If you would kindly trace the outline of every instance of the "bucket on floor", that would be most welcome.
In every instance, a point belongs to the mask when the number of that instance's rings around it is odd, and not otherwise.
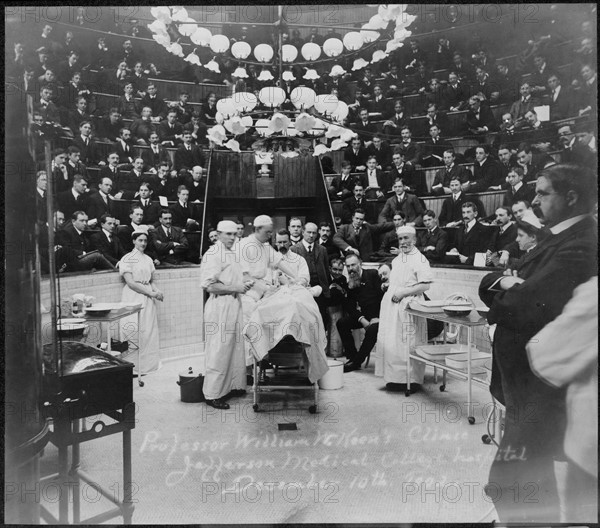
[[[180,387],[180,397],[182,402],[193,403],[203,402],[205,399],[203,393],[203,385],[204,377],[203,375],[194,373],[192,367],[189,367],[187,372],[180,373],[177,383]]]
[[[343,387],[343,362],[333,359],[328,359],[327,361],[329,368],[327,372],[318,382],[320,389],[329,390],[334,390],[339,389]]]

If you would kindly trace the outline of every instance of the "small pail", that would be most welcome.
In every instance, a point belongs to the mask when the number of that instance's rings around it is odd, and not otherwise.
[[[202,391],[203,387],[204,376],[193,373],[192,367],[189,367],[188,372],[179,373],[179,381],[176,382],[180,387],[180,397],[182,402],[193,403],[203,402],[205,398]]]
[[[329,390],[334,390],[339,389],[343,387],[343,362],[333,359],[328,359],[327,361],[329,368],[328,372],[321,378],[318,382],[320,389]]]

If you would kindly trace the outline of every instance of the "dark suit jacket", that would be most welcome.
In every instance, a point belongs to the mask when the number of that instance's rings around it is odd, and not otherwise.
[[[94,138],[90,138],[88,145],[85,144],[80,135],[76,135],[72,141],[71,144],[79,148],[81,153],[80,159],[86,166],[92,165],[96,165],[101,159],[100,151]]]
[[[158,131],[159,137],[161,142],[166,141],[171,141],[175,147],[177,145],[181,142],[181,139],[175,138],[175,135],[181,135],[183,131],[183,126],[177,122],[173,124],[173,128],[171,129],[167,121],[164,121],[159,124]]]
[[[184,145],[181,145],[175,153],[174,164],[174,168],[177,172],[183,168],[190,170],[197,165],[204,167],[205,165],[205,159],[201,150],[198,146],[194,145],[191,146],[191,150],[188,151]]]
[[[333,242],[340,250],[344,251],[350,246],[359,249],[361,260],[368,260],[373,252],[373,241],[374,235],[388,231],[394,228],[393,222],[387,222],[378,224],[364,224],[361,228],[357,238],[354,228],[351,224],[347,224],[340,226],[333,238]]]
[[[291,247],[289,250],[301,256],[306,260],[311,276],[310,286],[320,285],[323,291],[322,294],[326,299],[330,296],[329,291],[329,261],[327,251],[324,247],[317,243],[313,244],[313,258],[310,257],[303,243],[299,242]]]
[[[511,104],[510,113],[515,122],[520,119],[524,118],[525,114],[529,111],[534,109],[534,107],[541,105],[540,100],[532,96],[531,96],[526,103],[522,102],[521,98]]]
[[[178,183],[176,179],[168,177],[168,178],[162,182],[158,176],[154,176],[152,180],[154,191],[154,197],[156,198],[159,196],[165,196],[168,201],[173,201],[177,200],[177,193]]]
[[[490,248],[493,252],[498,252],[505,249],[516,240],[517,232],[517,225],[513,223],[501,234],[499,228],[495,231],[492,244]]]
[[[122,200],[134,200],[141,184],[145,182],[152,183],[148,180],[152,179],[143,173],[139,176],[132,170],[127,173],[119,173],[119,176],[116,182],[113,182],[113,192],[117,193],[121,191],[123,192]]]
[[[139,118],[141,109],[139,103],[139,101],[131,98],[128,102],[125,96],[121,96],[118,101],[117,108],[122,117],[126,119],[135,119]]]
[[[456,163],[455,163],[449,172],[446,167],[439,169],[436,173],[432,186],[432,194],[440,195],[444,194],[443,187],[448,188],[451,180],[458,177],[461,183],[465,183],[470,180],[473,176],[470,170]],[[433,188],[440,184],[441,184],[442,188]]]
[[[390,187],[392,187],[397,178],[401,178],[406,186],[410,187],[410,192],[422,197],[427,194],[427,186],[424,172],[416,171],[413,165],[404,163],[399,172],[396,166],[393,166],[389,174]]]
[[[396,150],[400,151],[404,156],[405,162],[409,162],[414,165],[418,163],[420,159],[421,155],[421,149],[419,145],[415,142],[412,138],[410,142],[407,146],[403,142],[398,146]]]
[[[482,127],[487,127],[489,131],[493,131],[497,130],[497,125],[496,120],[490,108],[486,104],[481,104],[479,118],[477,118],[476,114],[471,110],[468,111],[466,117],[466,122],[468,130],[476,129]]]
[[[367,269],[363,269],[362,272],[360,286],[348,290],[348,294],[346,300],[343,304],[345,310],[350,317],[357,319],[362,316],[369,320],[379,317],[380,306],[383,295],[381,288],[381,281],[379,276],[377,270]]]
[[[331,184],[329,188],[329,192],[331,199],[336,200],[343,200],[347,198],[352,196],[355,183],[359,181],[363,183],[361,179],[355,174],[350,174],[347,179],[343,181],[341,175],[336,176],[332,179]],[[341,196],[337,194],[341,192]]]
[[[514,194],[512,188],[509,188],[506,192],[503,198],[503,206],[511,207],[515,203],[522,200],[527,200],[530,204],[533,199],[535,195],[535,191],[533,186],[524,184]]]
[[[97,250],[114,266],[126,253],[120,241],[119,237],[114,233],[112,237],[112,242],[109,242],[103,230],[98,233],[94,233],[90,238],[90,245],[92,248]]]
[[[484,192],[491,186],[501,185],[505,183],[502,179],[502,172],[500,164],[489,156],[482,165],[475,161],[473,174],[470,180],[473,184],[469,188],[469,192],[475,193],[480,192]]]
[[[67,248],[77,256],[90,251],[89,243],[84,234],[79,235],[71,223],[56,232],[56,244]]]
[[[476,221],[468,233],[465,233],[464,226],[459,227],[456,236],[456,242],[455,246],[461,255],[468,257],[465,265],[472,265],[474,260],[475,253],[480,252],[484,253],[491,248],[493,241],[493,235],[487,227]]]
[[[188,242],[182,229],[174,226],[171,227],[171,238],[167,237],[162,226],[158,226],[152,233],[152,244],[160,261],[172,264],[178,264],[185,259],[185,256],[189,248]],[[176,242],[182,245],[175,247]],[[169,254],[172,249],[174,254]]]
[[[194,202],[197,200],[204,201],[205,197],[206,182],[206,178],[201,178],[197,185],[194,185],[193,177],[189,177],[185,179],[184,184],[189,191],[189,203]]]
[[[383,170],[375,169],[375,176],[380,190],[385,194],[392,189],[387,175]],[[365,176],[360,179],[366,184],[365,191],[367,190],[368,185],[369,187],[368,168],[364,175]],[[368,195],[369,198],[375,198],[375,196]],[[367,191],[366,194],[370,194]]]
[[[177,202],[169,205],[169,209],[172,213],[172,225],[179,228],[184,229],[186,226],[188,218],[192,218],[198,221],[200,220],[194,214],[194,208],[188,201],[187,208],[182,207],[178,200]]]
[[[352,196],[344,200],[343,199],[342,208],[341,219],[343,223],[350,223],[354,213],[356,209],[360,208],[365,209],[367,206],[367,202],[365,198],[362,199],[361,204],[359,204],[354,196]]]
[[[148,225],[153,225],[158,222],[160,215],[162,209],[158,201],[150,200],[147,206],[143,206],[140,198],[133,203],[142,208],[144,213],[142,223]]]
[[[88,193],[81,194],[77,200],[73,196],[71,189],[57,194],[57,199],[59,210],[63,212],[65,216],[65,220],[67,221],[71,219],[71,215],[76,211],[81,210],[87,213],[88,209],[89,197]]]
[[[510,448],[522,452],[535,453],[536,461],[543,457],[548,461],[544,468],[552,467],[552,458],[562,453],[566,417],[565,388],[557,389],[536,376],[532,371],[526,349],[527,342],[559,315],[572,296],[575,288],[597,273],[597,226],[593,218],[587,217],[561,233],[544,240],[517,263],[518,276],[525,281],[505,291],[490,291],[491,286],[503,275],[497,271],[483,277],[479,290],[480,299],[490,308],[487,319],[490,324],[498,324],[494,336],[491,393],[512,412],[508,413],[500,449]],[[505,480],[539,478],[532,474],[532,464],[516,464],[523,469],[512,468]],[[492,466],[493,478],[503,475],[501,461],[495,461]],[[501,482],[501,486],[510,486],[505,482]]]
[[[113,144],[112,149],[116,151],[119,156],[119,163],[122,164],[127,163],[131,163],[136,156],[136,152],[135,152],[132,144],[126,144],[124,148],[121,141],[117,141]]]
[[[381,166],[382,170],[387,170],[386,167],[390,167],[392,162],[392,153],[391,148],[386,144],[384,142],[378,151],[372,143],[367,149],[368,156],[375,156],[379,165]]]
[[[144,170],[148,170],[151,168],[157,168],[160,163],[165,162],[171,162],[171,159],[169,153],[163,145],[159,145],[158,150],[159,150],[158,154],[155,154],[152,147],[142,148],[139,149],[139,153],[141,157],[144,161]]]
[[[121,245],[126,253],[132,251],[134,247],[133,241],[131,240],[131,236],[134,230],[130,222],[129,224],[121,225],[117,226],[116,234],[120,241]],[[154,260],[158,257],[152,241],[152,236],[150,234],[149,243],[144,253]]]
[[[150,120],[146,120],[139,118],[134,120],[130,126],[131,134],[136,139],[142,139],[148,142],[150,134],[158,130],[158,125]]]
[[[439,223],[442,227],[451,222],[460,221],[462,220],[462,205],[466,202],[472,201],[466,196],[464,192],[461,192],[458,199],[455,202],[452,195],[451,195],[443,201],[441,211],[439,215]]]
[[[320,239],[316,242],[327,251],[328,261],[330,262],[332,258],[341,256],[340,255],[340,251],[338,247],[333,243],[333,238],[331,238],[324,244],[322,243]]]
[[[417,247],[422,254],[426,256],[428,260],[435,262],[440,262],[444,260],[446,251],[447,251],[449,242],[447,233],[439,227],[437,227],[431,232],[427,229],[419,230],[417,234]],[[432,246],[436,249],[426,251],[424,249],[429,246]]]
[[[358,154],[355,154],[351,146],[348,146],[344,151],[344,160],[350,162],[352,166],[352,171],[355,171],[356,167],[362,165],[366,166],[367,156],[368,158],[368,153],[366,149],[362,147],[359,149]]]
[[[552,93],[550,93],[548,103],[550,107],[550,119],[553,121],[567,118],[577,114],[577,112],[574,108],[573,101],[570,91],[567,86],[562,86],[555,102],[553,99]]]
[[[140,108],[149,107],[152,109],[152,117],[158,117],[165,118],[168,110],[167,106],[164,100],[158,96],[153,99],[147,94],[140,100]]]
[[[113,205],[110,198],[108,198],[107,203],[104,200],[99,191],[90,195],[88,200],[87,209],[87,213],[90,220],[97,219],[99,224],[101,216],[107,213],[113,213]]]
[[[378,220],[379,223],[391,221],[395,212],[399,210],[403,212],[406,217],[405,222],[414,222],[417,227],[423,226],[422,217],[424,210],[418,198],[414,195],[409,194],[405,192],[403,202],[398,202],[398,197],[395,195],[388,199],[379,215]]]

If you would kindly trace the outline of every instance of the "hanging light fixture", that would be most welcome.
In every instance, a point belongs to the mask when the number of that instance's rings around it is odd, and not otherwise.
[[[258,44],[254,49],[254,55],[257,60],[262,63],[266,63],[270,62],[273,57],[274,53],[273,49],[270,45],[266,44]]]
[[[286,81],[287,82],[291,82],[295,80],[296,80],[296,78],[293,74],[293,72],[289,69],[282,73],[282,80]]]
[[[274,108],[279,106],[285,101],[286,97],[285,91],[279,87],[275,87],[271,86],[262,88],[259,93],[259,100],[265,105],[271,108]]]
[[[320,77],[316,70],[312,69],[307,69],[307,71],[304,75],[303,78],[307,80],[318,80]]]
[[[314,106],[319,113],[327,115],[333,113],[336,109],[339,102],[338,97],[332,94],[323,94],[316,97]]]
[[[291,63],[296,59],[298,55],[298,51],[296,47],[292,45],[286,44],[282,46],[282,59],[284,63]]]
[[[339,56],[343,51],[344,47],[343,43],[340,39],[336,38],[330,38],[324,41],[323,50],[325,54],[329,57],[333,58]]]
[[[253,110],[256,106],[258,104],[258,100],[254,93],[248,92],[236,92],[232,97],[233,104],[236,109],[240,112],[248,112]]]
[[[248,78],[248,75],[244,67],[238,67],[232,74],[233,77],[242,78],[240,79]]]
[[[193,52],[190,53],[184,60],[201,67],[201,63],[199,58],[197,54],[196,53],[196,48],[194,48]]]
[[[178,29],[180,34],[184,36],[190,37],[192,35],[197,31],[198,27],[194,20],[190,18],[185,21],[185,23],[179,24]]]
[[[215,53],[222,53],[226,52],[229,48],[229,39],[224,35],[213,35],[210,41],[210,46],[211,50]]]
[[[266,82],[274,80],[274,77],[271,72],[267,67],[263,67],[263,68],[261,72],[257,78],[257,80],[262,82]]]
[[[203,66],[207,69],[216,73],[220,73],[220,70],[219,65],[216,61],[216,57],[213,57],[213,59]]]
[[[361,48],[363,44],[363,38],[359,32],[349,32],[343,37],[343,41],[344,45],[347,49],[351,51],[355,51]]]
[[[321,54],[321,50],[320,46],[315,43],[307,43],[302,46],[301,53],[305,60],[309,61],[313,61],[318,59]]]
[[[223,98],[217,101],[216,107],[219,112],[226,118],[227,118],[235,114],[237,111],[236,107],[232,98],[226,97],[228,98]]]
[[[294,88],[290,94],[290,100],[296,109],[305,110],[314,106],[316,95],[315,91],[307,87],[301,86]]]
[[[231,49],[232,55],[236,58],[240,60],[244,60],[250,55],[251,51],[251,46],[247,42],[243,41],[239,41],[232,44]]]
[[[363,59],[361,58],[360,58],[355,60],[352,69],[353,71],[357,71],[369,65],[369,63]]]
[[[194,44],[206,47],[210,45],[210,42],[212,38],[212,33],[208,29],[204,28],[198,28],[190,37],[190,39]]]

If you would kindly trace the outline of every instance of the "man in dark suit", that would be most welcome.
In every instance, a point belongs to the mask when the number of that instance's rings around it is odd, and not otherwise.
[[[114,184],[116,191],[115,198],[126,200],[135,200],[139,195],[139,188],[146,178],[143,174],[143,169],[144,163],[142,157],[136,157],[133,162],[133,169],[128,173],[120,173],[117,180]]]
[[[406,126],[401,129],[402,142],[397,149],[399,151],[403,154],[405,162],[414,166],[419,162],[421,155],[421,151],[420,146],[415,143],[412,139],[412,134],[410,129]]]
[[[66,249],[67,260],[66,262],[67,266],[66,271],[85,271],[93,269],[106,270],[113,270],[114,266],[101,254],[95,251],[86,238],[83,233],[87,228],[87,224],[88,218],[84,211],[78,210],[71,215],[71,224],[67,225],[56,233],[56,243]]]
[[[542,169],[533,161],[533,152],[530,145],[524,142],[517,147],[517,161],[519,165],[523,170],[523,181],[526,183],[535,181],[537,177],[537,173]]]
[[[373,113],[377,113],[382,115],[386,112],[386,108],[388,104],[383,95],[383,89],[381,84],[373,84],[373,97],[369,105],[369,110]]]
[[[353,196],[350,197],[344,200],[342,204],[342,209],[341,218],[343,223],[350,223],[356,209],[365,209],[367,205],[364,195],[364,187],[362,183],[356,182],[353,188]]]
[[[177,201],[168,207],[172,214],[172,220],[173,226],[183,229],[194,231],[199,230],[199,219],[194,217],[192,209],[189,205],[189,190],[183,185],[179,185],[177,192]]]
[[[157,122],[165,118],[168,110],[167,106],[164,100],[157,95],[157,89],[154,83],[150,81],[147,85],[146,94],[142,99],[140,103],[141,107],[149,107],[152,111],[152,116]]]
[[[122,116],[116,108],[111,108],[108,116],[103,118],[98,121],[98,130],[97,135],[103,142],[114,143],[118,138],[123,127],[123,123]]]
[[[456,163],[456,155],[454,149],[448,149],[443,152],[442,157],[445,166],[437,171],[431,188],[431,194],[433,195],[440,196],[446,194],[451,194],[450,185],[450,181],[457,178],[462,184],[467,182],[472,178],[472,174],[467,168],[463,167]]]
[[[329,289],[329,263],[327,251],[324,247],[317,242],[318,234],[318,230],[317,225],[311,222],[307,222],[304,226],[302,234],[303,239],[298,243],[291,247],[289,250],[303,257],[306,261],[308,266],[310,277],[310,287],[320,286],[322,290],[321,294],[314,298],[317,304],[322,317],[326,329],[329,325],[329,316],[327,310],[329,303],[330,294]]]
[[[548,97],[548,102],[550,106],[550,120],[553,121],[564,119],[576,114],[573,103],[573,100],[568,87],[562,86],[560,77],[556,73],[552,73],[548,78],[547,83],[550,90]]]
[[[594,134],[595,128],[592,122],[586,120],[575,124],[575,133],[577,140],[573,146],[572,157],[573,161],[592,170],[596,170],[598,165],[598,141]]]
[[[36,191],[35,195],[36,201],[36,216],[37,222],[45,228],[47,221],[47,176],[46,171],[41,170],[36,173]]]
[[[381,136],[375,135],[372,139],[372,144],[367,149],[368,155],[369,157],[374,156],[376,159],[378,168],[383,171],[387,171],[391,169],[392,157],[392,153],[391,149],[387,143],[383,142]]]
[[[531,96],[532,90],[530,83],[526,82],[521,84],[520,90],[520,98],[511,105],[510,112],[516,127],[519,128],[525,124],[525,115],[529,110],[533,110],[535,107],[540,105],[540,101],[538,98]]]
[[[462,182],[457,175],[450,180],[449,187],[451,194],[442,204],[442,208],[439,217],[439,222],[442,227],[457,227],[463,224],[462,208],[463,204],[471,200],[462,191]]]
[[[339,248],[337,248],[333,242],[332,233],[332,229],[331,225],[327,222],[321,222],[319,225],[319,237],[317,243],[323,247],[327,252],[328,259],[331,263],[331,258],[339,257],[340,253]]]
[[[84,176],[80,175],[75,175],[71,189],[60,193],[57,196],[58,207],[64,214],[66,218],[70,218],[75,211],[87,211],[89,196],[87,192],[88,188],[88,183]],[[87,224],[87,214],[86,216],[86,226]]]
[[[147,145],[149,141],[150,133],[157,132],[158,126],[154,120],[151,107],[144,106],[141,111],[141,117],[134,120],[130,126],[130,130],[134,140],[138,144],[143,145]]]
[[[174,164],[174,169],[178,172],[182,169],[190,170],[197,165],[204,167],[205,165],[205,160],[201,150],[197,145],[192,145],[192,134],[188,131],[183,132],[182,140],[183,144],[179,146],[175,153]]]
[[[495,505],[501,523],[554,522],[560,516],[554,464],[555,460],[564,460],[564,439],[566,420],[565,388],[556,388],[535,375],[525,346],[538,332],[559,315],[573,294],[575,288],[597,274],[597,225],[591,214],[597,197],[597,177],[592,171],[572,164],[558,164],[541,171],[536,184],[536,196],[533,206],[544,225],[552,234],[521,259],[510,275],[497,272],[484,276],[479,289],[479,296],[490,309],[487,319],[490,324],[496,324],[491,387],[493,396],[507,408],[505,426],[498,453],[523,453],[517,457],[496,456],[490,470],[489,481],[494,486]],[[508,497],[515,482],[535,482],[536,488],[544,491],[533,505],[523,498]]]
[[[449,243],[448,234],[439,228],[435,212],[427,209],[423,214],[423,221],[426,229],[419,230],[417,234],[417,241],[416,248],[430,261],[440,263],[444,260]]]
[[[189,202],[203,202],[205,199],[206,181],[206,177],[204,177],[204,172],[202,167],[197,165],[192,168],[191,175],[185,178],[184,184],[189,191]]]
[[[366,149],[362,147],[362,142],[360,138],[356,137],[351,140],[351,145],[344,150],[344,160],[350,162],[352,168],[352,172],[363,171],[366,167],[366,162],[368,157],[368,153]]]
[[[446,102],[451,112],[462,110],[466,105],[466,101],[468,97],[468,92],[460,81],[458,76],[454,71],[448,74],[448,83],[445,89],[445,96]]]
[[[449,251],[457,255],[460,264],[473,265],[475,253],[487,253],[492,241],[489,229],[477,221],[478,212],[475,204],[471,202],[465,202],[462,207],[463,223],[463,227],[458,230],[454,247]],[[449,262],[457,260],[453,257],[448,257]]]
[[[535,195],[535,191],[532,185],[523,184],[524,172],[522,167],[511,167],[506,178],[510,187],[506,192],[503,198],[503,206],[511,207],[515,203],[524,200],[531,203]]]
[[[402,179],[405,185],[405,190],[410,193],[420,196],[426,195],[427,186],[423,172],[416,171],[413,165],[405,163],[403,152],[396,150],[392,156],[392,168],[389,175],[389,182],[395,182],[398,178]]]
[[[111,194],[113,181],[108,177],[102,177],[98,185],[98,192],[90,193],[87,203],[87,211],[89,218],[88,225],[92,227],[98,226],[101,218],[103,215],[112,213],[113,206],[112,202],[113,198]]]
[[[426,168],[437,167],[441,165],[443,161],[443,152],[453,148],[451,144],[441,137],[441,130],[438,124],[434,124],[429,127],[428,136],[423,145],[420,162],[421,168]]]
[[[369,199],[375,199],[382,200],[390,190],[390,185],[386,174],[381,170],[377,168],[377,158],[374,156],[370,156],[367,161],[367,166],[363,181],[367,184],[365,191],[365,196]]]
[[[349,277],[348,288],[348,294],[343,305],[347,315],[339,319],[336,324],[343,346],[347,362],[344,366],[344,372],[349,372],[360,369],[363,362],[376,344],[378,331],[380,306],[383,295],[380,278],[377,270],[362,270],[362,259],[358,255],[350,253],[345,259]],[[364,327],[365,335],[358,351],[355,345],[352,330]]]
[[[75,175],[75,174],[79,174],[87,178],[89,178],[87,167],[80,161],[81,155],[79,148],[75,146],[69,146],[67,149],[67,161],[65,165],[66,167],[69,180],[72,181]],[[87,181],[91,185],[94,183],[91,179]]]
[[[72,145],[73,145],[79,148],[81,155],[81,160],[86,166],[97,165],[101,158],[99,150],[95,140],[92,136],[92,127],[91,122],[87,121],[80,122],[79,133],[72,141]]]
[[[353,215],[351,224],[345,224],[340,226],[333,238],[334,243],[344,254],[353,253],[360,256],[364,260],[368,259],[373,252],[373,242],[374,236],[388,231],[394,228],[393,222],[388,222],[377,224],[369,224],[365,223],[365,213],[363,209],[356,209]]]
[[[169,201],[175,201],[177,198],[177,189],[178,185],[176,175],[170,168],[170,164],[167,162],[161,162],[158,167],[156,176],[153,179],[153,186],[155,190],[155,196],[164,196]]]
[[[74,135],[77,135],[80,125],[84,121],[90,121],[91,117],[87,111],[88,107],[87,101],[85,97],[81,96],[76,98],[75,104],[75,108],[69,111],[68,120],[68,127],[70,128]]]
[[[470,134],[476,135],[484,137],[489,133],[497,130],[497,124],[494,116],[488,104],[483,104],[479,97],[473,95],[468,102],[469,109],[466,115],[466,125]]]
[[[493,237],[487,253],[486,264],[498,267],[505,267],[509,260],[509,246],[514,245],[517,237],[517,226],[513,220],[511,208],[504,206],[496,208],[496,218],[494,223],[498,226],[498,230],[493,233]]]
[[[42,115],[44,122],[53,122],[59,125],[60,121],[60,112],[57,106],[52,100],[53,93],[52,88],[47,85],[43,85],[40,90],[40,98],[34,105],[34,111]]]
[[[395,195],[388,199],[379,215],[378,220],[379,223],[387,222],[391,221],[395,212],[401,210],[405,215],[407,225],[419,227],[423,226],[422,217],[424,210],[419,200],[415,195],[409,194],[405,191],[403,180],[397,179],[394,183],[392,189]]]
[[[488,144],[477,145],[475,152],[476,160],[473,167],[473,173],[468,183],[464,184],[465,191],[472,193],[484,192],[490,190],[501,190],[503,184],[502,171],[499,163],[490,157],[491,150]]]
[[[133,163],[133,160],[136,155],[133,148],[132,133],[128,128],[120,128],[119,136],[112,148],[117,154],[120,162],[119,167],[121,169],[130,170]]]
[[[151,186],[148,182],[142,182],[139,188],[138,201],[134,203],[142,207],[143,215],[142,223],[146,225],[153,225],[159,222],[161,207],[158,202],[152,200],[153,190]]]
[[[405,214],[401,211],[395,211],[392,221],[394,225],[394,229],[386,233],[382,238],[379,250],[370,257],[371,260],[376,261],[390,261],[399,254],[399,245],[398,236],[396,232],[397,228],[405,225]]]
[[[106,213],[101,216],[99,220],[101,231],[93,234],[90,238],[90,245],[93,249],[98,250],[114,267],[126,253],[119,239],[116,234],[117,220],[111,214]]]
[[[409,125],[409,117],[405,111],[403,103],[398,99],[394,104],[394,111],[387,114],[386,116],[386,120],[383,124],[383,134],[387,136],[390,139],[394,139],[400,136],[401,131],[403,127]]]
[[[172,225],[172,212],[162,208],[159,219],[160,225],[152,233],[152,243],[162,266],[172,266],[191,263],[185,262],[189,247],[188,241],[182,229]]]
[[[365,108],[361,108],[359,112],[359,119],[355,122],[353,126],[353,130],[357,133],[360,139],[367,145],[371,143],[374,135],[377,133],[377,129],[374,123],[369,120],[369,110]]]
[[[351,174],[352,166],[350,162],[346,160],[344,160],[341,165],[341,175],[333,177],[329,189],[329,195],[332,200],[344,200],[352,196],[355,183],[361,179],[355,175]]]
[[[107,155],[105,165],[101,167],[99,173],[97,177],[99,184],[103,178],[109,178],[114,182],[118,180],[119,174],[119,155],[112,149]]]
[[[127,224],[117,226],[117,235],[126,253],[133,250],[134,246],[131,236],[134,231],[147,230],[149,226],[145,226],[142,222],[143,218],[143,210],[139,204],[133,204],[130,208],[130,212],[129,217],[131,221]],[[150,237],[150,241],[146,249],[145,253],[152,258],[155,266],[159,266],[160,262],[157,257],[156,251]]]
[[[183,126],[177,121],[177,111],[174,109],[170,109],[167,113],[166,120],[160,123],[158,130],[159,137],[162,145],[168,147],[177,147],[181,142],[183,130]]]
[[[149,148],[139,148],[140,154],[144,162],[144,170],[148,171],[152,169],[156,170],[160,162],[170,162],[171,159],[169,153],[164,146],[160,144],[159,133],[155,132],[152,132],[149,137]]]

